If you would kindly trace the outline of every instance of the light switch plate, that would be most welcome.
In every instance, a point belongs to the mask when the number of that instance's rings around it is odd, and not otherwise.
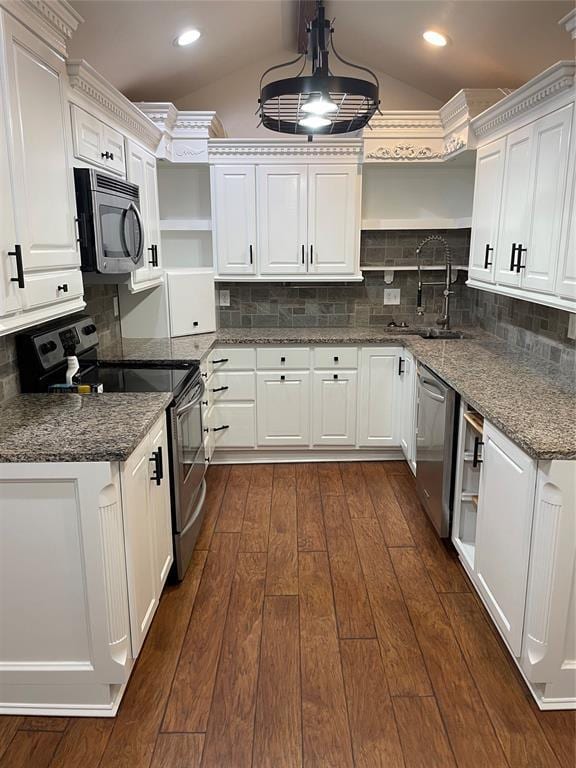
[[[224,307],[230,307],[230,290],[220,289],[219,292],[219,306]]]
[[[399,305],[401,298],[401,289],[388,289],[387,287],[384,291],[384,305]]]

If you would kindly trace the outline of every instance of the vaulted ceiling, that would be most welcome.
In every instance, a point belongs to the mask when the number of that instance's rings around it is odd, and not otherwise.
[[[347,58],[387,74],[443,102],[462,87],[516,87],[558,59],[574,57],[573,43],[557,21],[575,6],[571,0],[327,0],[327,14],[335,20],[335,42],[340,52]],[[177,100],[260,61],[289,59],[296,51],[298,3],[291,0],[77,0],[72,3],[85,19],[70,46],[71,56],[86,59],[132,100]],[[452,42],[444,49],[433,49],[421,39],[423,29],[434,27],[448,34]],[[172,45],[178,32],[193,26],[203,32],[199,41],[186,49]]]

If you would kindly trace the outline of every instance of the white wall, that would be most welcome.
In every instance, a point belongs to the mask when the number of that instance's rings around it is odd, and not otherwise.
[[[262,127],[256,128],[260,119],[255,113],[258,106],[259,86],[260,77],[268,67],[294,58],[294,53],[284,52],[255,62],[192,93],[176,101],[176,106],[182,109],[216,110],[230,138],[249,138],[257,136],[273,137],[274,133]],[[426,109],[434,109],[441,106],[441,101],[401,81],[382,73],[376,72],[380,82],[381,110]],[[284,71],[278,70],[266,79],[278,79],[296,74],[294,68]],[[336,62],[333,67],[337,74],[351,72]],[[363,77],[362,73],[357,72],[354,76]]]

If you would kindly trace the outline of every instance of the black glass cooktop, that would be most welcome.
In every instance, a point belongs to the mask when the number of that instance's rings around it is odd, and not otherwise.
[[[198,366],[194,364],[188,366],[162,367],[148,367],[137,365],[82,364],[79,375],[75,379],[77,383],[92,384],[101,384],[104,392],[172,392],[176,398],[198,375]]]

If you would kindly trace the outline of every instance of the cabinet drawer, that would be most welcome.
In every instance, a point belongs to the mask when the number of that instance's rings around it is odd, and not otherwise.
[[[215,448],[250,448],[255,446],[255,403],[221,403],[211,408],[210,423],[208,427],[211,431],[208,435],[214,435]]]
[[[341,368],[356,369],[358,362],[357,349],[354,347],[316,347],[313,352],[314,358],[314,368]]]
[[[257,348],[257,365],[258,369],[309,369],[310,365],[310,349],[307,347],[266,347]]]
[[[80,270],[58,272],[30,274],[25,274],[25,304],[28,309],[38,306],[63,302],[83,295],[83,284]]]
[[[240,372],[215,372],[210,379],[207,389],[212,402],[216,404],[223,400],[230,401],[243,401],[247,400],[252,401],[255,399],[255,375],[252,371]]]
[[[223,347],[225,348],[214,349],[210,354],[208,358],[208,373],[217,372],[228,369],[235,370],[254,370],[256,366],[256,356],[255,349],[251,347]]]

